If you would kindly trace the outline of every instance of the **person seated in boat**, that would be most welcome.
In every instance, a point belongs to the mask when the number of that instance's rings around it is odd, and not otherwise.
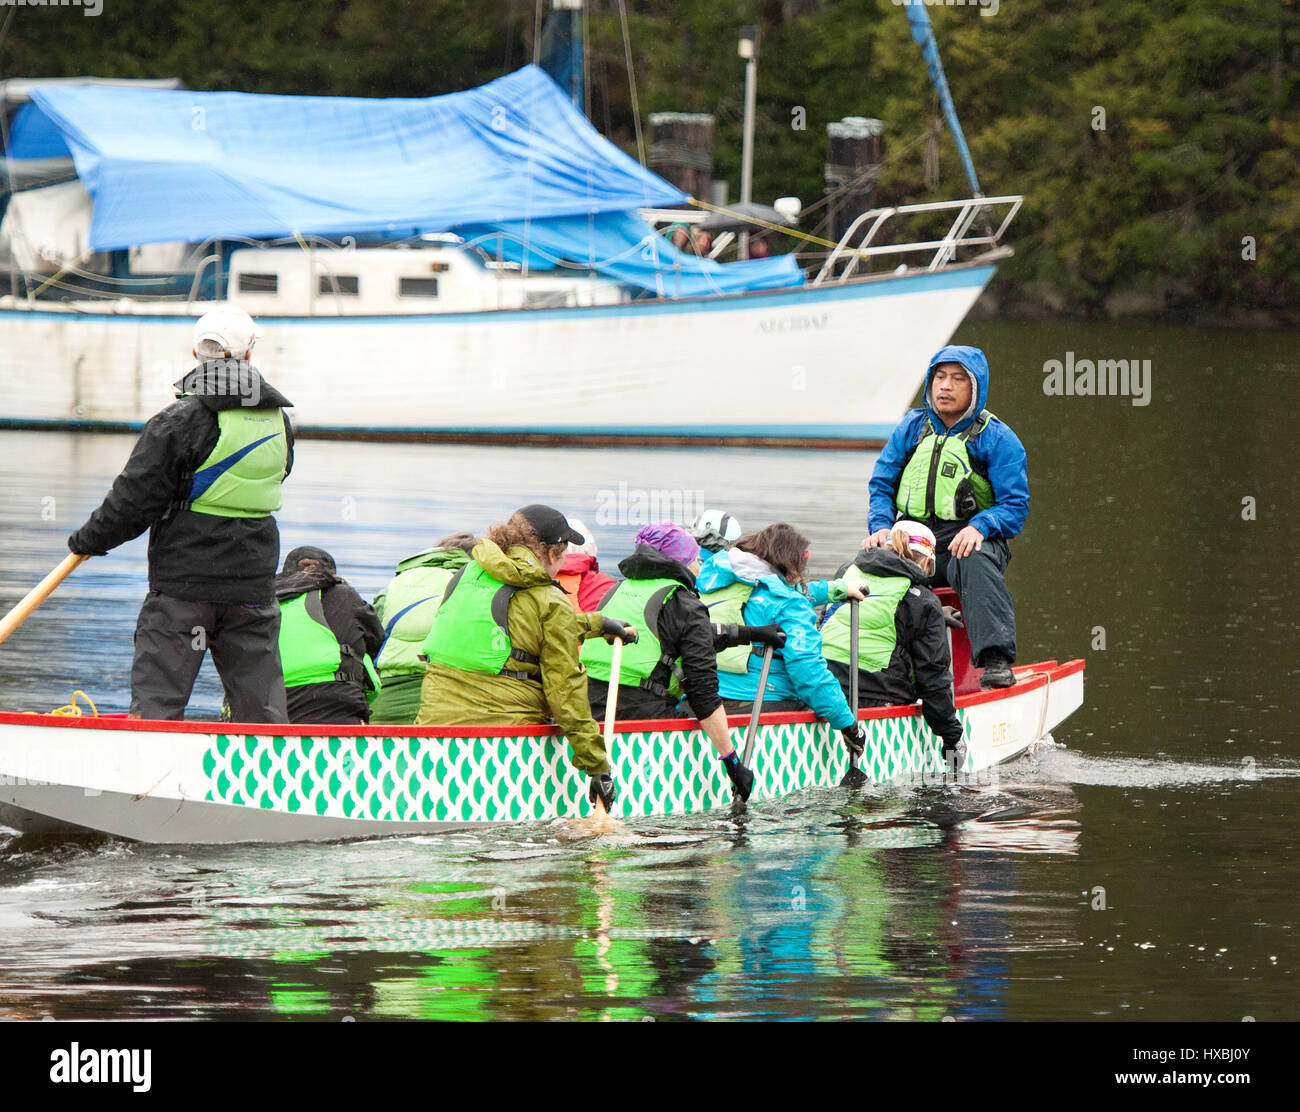
[[[735,631],[718,646],[709,614],[694,588],[699,566],[699,546],[685,530],[670,522],[658,522],[642,527],[634,537],[635,551],[618,565],[624,578],[600,601],[601,614],[636,626],[640,639],[622,653],[617,709],[621,719],[696,718],[713,744],[739,798],[747,799],[753,786],[753,772],[744,765],[731,742],[718,685],[716,648],[755,641],[781,647],[786,639],[778,628]],[[596,638],[585,642],[580,657],[588,673],[588,691],[593,714],[598,721],[604,719],[611,675],[612,648],[604,642]]]
[[[964,732],[955,712],[952,669],[946,621],[937,597],[924,583],[934,574],[935,536],[924,524],[901,520],[892,526],[885,545],[863,549],[839,573],[847,583],[857,584],[867,596],[859,607],[858,650],[858,706],[863,707],[910,705],[921,699],[923,716],[932,733],[941,738],[945,757],[957,750]],[[829,608],[821,629],[823,654],[847,698],[850,694],[851,607],[846,603]]]
[[[690,227],[685,222],[674,222],[662,230],[661,234],[681,252],[686,253],[691,252],[692,236]]]
[[[371,706],[371,723],[406,725],[413,724],[418,713],[425,666],[418,656],[447,587],[454,574],[466,565],[477,538],[469,531],[460,531],[439,539],[434,547],[406,558],[397,564],[393,578],[374,601],[375,612],[384,630],[383,640],[375,659],[382,685]]]
[[[535,503],[516,512],[505,524],[494,525],[472,550],[470,562],[453,578],[422,648],[427,661],[417,725],[538,725],[553,719],[568,738],[573,764],[590,777],[589,795],[610,809],[616,794],[600,729],[592,717],[587,697],[587,676],[579,660],[580,642],[587,636],[602,635],[634,641],[636,630],[596,613],[578,615],[553,578],[561,567],[569,544],[584,541],[558,510]]]
[[[691,525],[690,532],[702,550],[711,553],[727,549],[741,536],[743,531],[737,519],[725,511],[714,509],[706,509],[699,514]]]
[[[708,258],[713,246],[713,238],[712,233],[704,230],[696,230],[693,247],[695,254],[702,258]]]
[[[1004,578],[1010,555],[1008,540],[1021,532],[1027,515],[1029,498],[1026,451],[1013,430],[986,409],[989,388],[989,369],[985,354],[976,347],[949,345],[930,360],[921,407],[910,411],[895,429],[875,464],[869,485],[868,535],[863,548],[884,546],[895,520],[912,519],[930,527],[937,537],[936,570],[930,584],[951,586],[960,596],[964,621],[970,638],[972,664],[983,669],[982,688],[1007,687],[1015,682],[1011,667],[1017,654],[1013,602]]]
[[[599,571],[597,559],[597,543],[590,531],[581,520],[568,515],[569,525],[584,538],[581,544],[569,544],[563,563],[556,578],[577,612],[584,613],[598,610],[600,599],[616,584],[611,577]]]
[[[280,608],[279,648],[287,694],[288,721],[295,723],[367,725],[371,716],[367,693],[379,691],[380,679],[372,660],[383,640],[383,628],[373,608],[338,574],[333,557],[323,549],[303,545],[289,552],[274,585]]]
[[[748,255],[749,259],[764,259],[770,257],[771,251],[769,242],[765,233],[755,233],[750,236]]]
[[[838,581],[804,581],[809,541],[789,524],[778,523],[738,539],[730,549],[712,554],[696,576],[696,587],[715,624],[777,625],[786,635],[784,647],[774,652],[762,707],[768,711],[809,709],[840,731],[854,758],[863,751],[865,736],[824,658],[814,607],[864,596],[859,587]],[[757,696],[762,656],[751,647],[740,646],[718,654],[719,691],[728,713],[746,713]]]
[[[281,485],[293,467],[293,431],[284,410],[293,404],[270,385],[250,363],[258,332],[253,319],[235,305],[224,305],[200,317],[193,330],[193,353],[198,362],[176,385],[177,400],[149,419],[102,505],[67,540],[74,554],[99,556],[148,530],[148,592],[137,620],[131,676],[130,715],[135,718],[181,720],[205,653],[210,648],[236,722],[286,722],[286,698],[278,647],[279,611],[274,586],[280,539],[274,513],[281,507]]]

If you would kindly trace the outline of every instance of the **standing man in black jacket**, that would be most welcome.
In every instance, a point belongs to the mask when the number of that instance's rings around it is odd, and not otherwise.
[[[68,540],[72,553],[99,556],[149,529],[149,588],[136,628],[131,679],[131,716],[149,719],[181,719],[206,650],[210,648],[235,722],[286,722],[286,699],[278,647],[279,610],[273,589],[280,540],[273,512],[281,506],[281,484],[293,465],[293,433],[285,409],[292,404],[265,381],[249,361],[258,332],[250,316],[231,304],[202,316],[194,328],[195,367],[176,384],[178,400],[151,418],[103,503]]]

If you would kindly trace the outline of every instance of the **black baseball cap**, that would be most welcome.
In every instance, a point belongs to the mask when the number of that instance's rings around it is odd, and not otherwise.
[[[517,511],[520,516],[524,518],[536,533],[540,542],[550,546],[566,543],[583,544],[585,538],[571,527],[567,519],[560,511],[542,504],[532,504]]]

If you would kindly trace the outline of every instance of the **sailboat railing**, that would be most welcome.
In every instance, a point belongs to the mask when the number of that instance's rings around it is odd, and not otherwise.
[[[922,203],[869,210],[861,214],[852,222],[811,283],[817,285],[849,278],[856,272],[863,261],[883,256],[933,252],[925,268],[930,271],[937,271],[955,261],[959,249],[975,247],[997,247],[1023,202],[1023,196],[1007,195],[989,198],[981,197],[959,200]],[[943,238],[903,243],[876,243],[881,231],[901,217],[955,210],[955,216]],[[1008,209],[995,230],[989,223],[983,235],[971,235],[972,228],[981,215],[989,216],[1001,205]]]

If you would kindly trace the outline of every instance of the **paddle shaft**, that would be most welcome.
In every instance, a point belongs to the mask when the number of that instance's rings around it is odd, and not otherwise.
[[[0,643],[4,640],[22,624],[26,619],[59,585],[74,569],[88,557],[84,555],[69,553],[67,557],[5,615],[0,621]]]
[[[850,598],[850,631],[849,662],[850,680],[849,703],[854,716],[854,724],[858,720],[859,674],[858,666],[859,660],[859,600]],[[849,766],[851,771],[856,765],[855,755],[849,750]]]
[[[757,733],[757,728],[763,702],[767,680],[775,648],[769,644],[765,648],[756,695],[752,707],[749,725],[747,731],[745,747],[742,758],[744,764],[749,767]]]
[[[613,645],[604,722],[604,741],[607,759],[612,756],[612,747],[620,678],[623,643],[622,638],[615,638]],[[600,812],[608,813],[605,809],[603,800],[597,795],[596,806]]]

